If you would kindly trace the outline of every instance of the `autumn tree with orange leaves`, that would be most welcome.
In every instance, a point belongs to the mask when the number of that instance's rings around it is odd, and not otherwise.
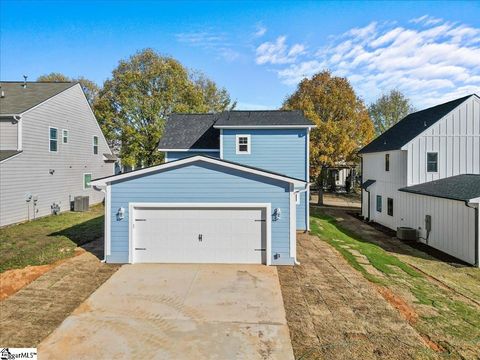
[[[293,94],[286,99],[282,107],[286,110],[303,110],[305,116],[317,126],[310,133],[310,177],[315,180],[319,193],[318,203],[323,205],[323,189],[326,179],[328,167],[344,163],[354,163],[359,161],[357,154],[358,150],[371,141],[374,136],[374,127],[365,104],[356,94],[347,78],[333,76],[329,71],[322,71],[311,78],[302,80]]]

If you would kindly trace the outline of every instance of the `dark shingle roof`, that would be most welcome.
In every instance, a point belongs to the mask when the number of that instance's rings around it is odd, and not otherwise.
[[[470,97],[477,95],[473,94],[458,99],[413,113],[408,115],[359,151],[359,153],[367,153],[394,150],[398,150],[421,133],[434,124]]]
[[[22,152],[23,151],[9,150],[0,150],[0,161],[2,161],[7,159]]]
[[[376,182],[376,180],[369,179],[365,181],[362,185],[362,189],[366,190],[367,188]]]
[[[230,111],[221,113],[218,120],[215,124],[216,127],[227,126],[313,126],[314,124],[304,116],[302,111],[296,110],[291,111],[281,110],[273,110],[269,111]]]
[[[52,97],[77,84],[74,82],[27,82],[25,89],[23,86],[24,82],[0,82],[0,92],[4,92],[4,97],[0,97],[0,114],[20,114],[31,108]]]
[[[464,201],[480,197],[480,174],[463,174],[432,181],[399,189],[399,191],[441,198]]]
[[[164,132],[159,144],[159,149],[219,149],[219,130],[212,128],[218,116],[217,114],[172,114],[166,121]]]

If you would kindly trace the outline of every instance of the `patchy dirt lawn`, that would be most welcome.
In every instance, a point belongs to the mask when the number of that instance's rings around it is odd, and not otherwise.
[[[428,350],[413,355],[409,350],[404,357],[417,358],[423,356],[445,359],[480,359],[480,305],[478,301],[480,286],[480,270],[469,267],[460,267],[456,264],[444,263],[422,252],[391,238],[348,214],[344,210],[322,209],[313,211],[311,222],[312,232],[318,236],[317,240],[313,239],[308,243],[300,241],[300,253],[305,252],[304,266],[308,269],[312,267],[311,262],[318,265],[329,252],[325,248],[330,249],[343,257],[342,261],[348,263],[351,270],[368,282],[369,286],[387,302],[422,340]],[[392,349],[396,349],[395,354],[386,357],[393,357],[404,352],[403,341],[399,340],[397,344],[391,343]],[[299,282],[310,281],[308,271],[297,278]],[[321,286],[318,291],[324,297],[328,287]],[[371,299],[365,305],[373,308],[377,306]],[[331,292],[339,292],[335,286],[330,286]],[[375,317],[370,317],[369,322],[376,322]],[[335,260],[331,260],[332,266],[337,266]],[[322,339],[325,335],[319,332],[318,336]],[[352,304],[355,297],[354,293],[351,297]],[[392,320],[387,318],[387,326]],[[367,351],[367,358],[372,354]],[[385,333],[390,332],[386,326]],[[398,332],[391,333],[400,336]]]

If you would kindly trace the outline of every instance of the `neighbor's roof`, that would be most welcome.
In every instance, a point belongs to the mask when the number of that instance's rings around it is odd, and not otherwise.
[[[256,127],[263,126],[267,127],[272,126],[289,126],[312,127],[315,125],[304,116],[302,111],[298,110],[289,111],[287,110],[272,110],[268,111],[229,111],[221,113],[215,124],[216,128],[233,126],[236,127],[254,126]]]
[[[462,174],[416,185],[400,188],[399,191],[422,195],[442,198],[463,201],[467,201],[480,197],[480,174]]]
[[[406,144],[442,118],[466,100],[472,96],[478,96],[474,94],[472,94],[467,96],[442,104],[416,112],[409,114],[400,121],[360,150],[359,153],[367,153],[394,150],[399,150]]]
[[[172,114],[166,121],[164,132],[159,144],[159,149],[219,149],[219,130],[212,128],[218,116],[217,114]]]
[[[23,151],[9,150],[0,150],[0,161],[2,161],[7,159],[22,152]]]
[[[77,84],[76,82],[27,82],[25,87],[23,87],[24,82],[0,82],[0,92],[3,92],[4,97],[0,97],[0,114],[20,114],[73,86]]]

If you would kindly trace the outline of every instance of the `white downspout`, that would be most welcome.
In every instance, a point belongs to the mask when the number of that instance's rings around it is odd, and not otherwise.
[[[23,145],[23,141],[22,137],[23,131],[23,127],[22,116],[20,115],[13,115],[14,120],[17,121],[17,151],[22,151]]]

